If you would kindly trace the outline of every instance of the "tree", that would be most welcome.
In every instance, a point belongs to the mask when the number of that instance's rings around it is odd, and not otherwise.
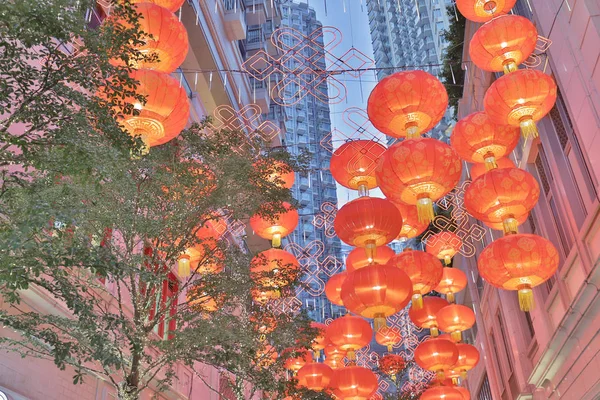
[[[453,107],[455,118],[458,112],[458,101],[463,97],[464,73],[462,66],[462,57],[464,45],[465,24],[466,20],[462,14],[456,13],[454,5],[449,5],[446,10],[450,21],[450,29],[444,32],[444,39],[448,44],[444,54],[442,71],[441,72],[441,77],[449,96],[449,105]]]

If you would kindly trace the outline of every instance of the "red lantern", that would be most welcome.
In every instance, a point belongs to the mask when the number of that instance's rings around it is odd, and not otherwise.
[[[478,261],[478,269],[481,276],[485,281],[498,288],[506,290],[518,290],[520,306],[523,311],[530,311],[533,307],[533,295],[532,288],[544,282],[554,275],[558,267],[559,259],[558,252],[551,242],[540,236],[529,234],[514,234],[500,238],[493,242],[483,250]]]
[[[284,250],[272,248],[258,254],[251,260],[250,267],[250,275],[254,282],[263,287],[279,288],[288,285],[297,278],[300,268],[299,263],[294,255]]]
[[[485,112],[493,122],[503,125],[519,126],[525,138],[534,138],[539,136],[535,122],[544,117],[552,108],[556,102],[557,88],[555,81],[549,76],[540,71],[532,69],[525,69],[513,72],[494,81],[487,91],[484,100]]]
[[[281,297],[281,292],[278,290],[263,290],[253,289],[251,293],[252,297],[254,301],[260,304],[265,304],[270,300],[277,299]]]
[[[265,239],[272,240],[272,247],[281,247],[281,239],[289,234],[297,227],[299,218],[297,210],[292,208],[291,204],[284,202],[283,207],[286,211],[282,213],[277,213],[271,216],[266,216],[264,217],[259,214],[256,214],[250,218],[250,224],[255,234]]]
[[[266,180],[283,188],[291,189],[295,181],[295,174],[290,166],[281,161],[266,160],[262,159],[254,164],[254,167],[262,173]]]
[[[330,342],[342,350],[347,352],[347,357],[350,361],[355,359],[355,352],[363,347],[367,346],[371,340],[373,332],[369,323],[360,317],[348,315],[336,319],[328,326],[326,335]]]
[[[473,181],[484,174],[488,171],[486,164],[472,164],[470,172],[471,178]],[[514,168],[516,167],[513,161],[507,157],[503,157],[495,160],[496,168],[500,169],[507,168]]]
[[[418,236],[424,232],[428,228],[429,224],[428,222],[420,222],[419,220],[417,206],[409,205],[399,202],[394,203],[399,210],[403,218],[403,223],[401,231],[397,239],[402,242],[406,242],[407,240]]]
[[[505,15],[494,19],[480,27],[472,37],[469,47],[470,58],[480,69],[492,72],[502,72],[506,74],[516,71],[519,65],[525,61],[535,50],[538,37],[537,29],[529,19],[516,15]]]
[[[346,204],[338,211],[334,221],[334,229],[339,238],[346,243],[353,246],[365,248],[369,258],[376,257],[376,247],[384,245],[392,241],[397,237],[402,225],[402,218],[399,211],[390,201],[386,199],[366,197],[361,197]]]
[[[298,386],[305,387],[310,390],[318,391],[322,391],[330,387],[333,376],[333,370],[327,365],[319,363],[311,363],[304,365],[298,372],[297,374]]]
[[[385,265],[395,254],[393,250],[386,246],[380,246],[375,249],[375,256],[369,257],[365,248],[358,247],[352,250],[348,255],[346,259],[346,269],[348,273],[374,264]]]
[[[462,394],[453,387],[447,386],[435,386],[431,387],[421,394],[420,400],[463,400]]]
[[[442,331],[450,333],[452,339],[456,342],[460,342],[462,339],[462,331],[469,329],[475,324],[475,315],[472,309],[464,305],[450,304],[437,312],[436,317],[439,327]]]
[[[428,137],[416,140],[405,140],[392,146],[384,153],[376,171],[377,181],[382,192],[396,203],[403,203],[417,206],[419,221],[428,223],[434,219],[433,203],[451,191],[459,181],[462,170],[462,163],[456,152],[448,145],[440,141]]]
[[[386,148],[379,143],[372,140],[355,140],[344,144],[334,151],[330,161],[330,170],[333,177],[338,183],[347,188],[359,191],[359,195],[364,196],[368,195],[368,190],[377,187],[377,184],[374,172],[380,157],[385,152]]]
[[[152,3],[165,8],[174,13],[176,11],[182,6],[185,0],[131,0],[132,5],[133,4],[146,3]]]
[[[375,338],[376,342],[382,346],[386,346],[389,352],[391,352],[394,346],[398,345],[402,340],[401,332],[398,328],[394,327],[389,327],[385,326],[376,331]]]
[[[428,253],[437,257],[438,259],[443,260],[445,265],[450,265],[451,261],[455,254],[457,254],[462,246],[462,241],[459,236],[452,232],[448,231],[442,231],[428,238],[426,249]]]
[[[484,112],[476,112],[458,121],[451,135],[451,144],[461,158],[468,162],[485,164],[486,169],[492,169],[497,167],[496,160],[509,155],[514,149],[518,143],[520,137],[518,129],[510,126],[494,124]]]
[[[396,382],[396,376],[400,373],[405,369],[406,365],[405,361],[402,356],[394,354],[388,354],[380,358],[378,363],[379,365],[379,370],[385,374],[391,377],[392,381]]]
[[[325,292],[326,296],[330,302],[336,305],[340,306],[344,305],[343,301],[341,297],[341,291],[342,285],[346,278],[347,274],[346,272],[342,272],[334,275],[330,277],[325,286]]]
[[[475,22],[486,22],[492,20],[492,19],[501,15],[506,14],[510,11],[516,2],[516,0],[457,0],[456,5],[463,16],[468,19]]]
[[[376,375],[369,369],[363,367],[353,366],[346,367],[336,370],[334,374],[334,394],[341,400],[367,400],[378,390],[378,380]]]
[[[444,86],[436,77],[423,70],[397,72],[382,79],[372,91],[368,99],[367,112],[370,120],[374,127],[389,136],[397,138],[416,138],[432,129],[443,118],[448,106],[448,96]]]
[[[463,387],[455,386],[454,389],[459,392],[463,396],[463,400],[471,400],[471,397],[469,392],[468,389],[467,389]]]
[[[458,343],[457,346],[459,352],[458,361],[446,374],[450,378],[451,378],[456,382],[457,377],[461,377],[465,381],[467,378],[467,372],[472,369],[478,364],[480,357],[479,352],[476,347],[468,344]]]
[[[450,304],[447,301],[438,297],[431,296],[423,298],[423,308],[416,310],[412,307],[409,311],[409,316],[413,324],[421,328],[429,329],[432,337],[437,337],[439,334],[438,324],[436,316],[438,311]]]
[[[455,294],[459,292],[464,289],[467,285],[467,278],[465,273],[461,270],[457,268],[444,267],[443,272],[442,278],[437,287],[433,289],[439,293],[445,295],[448,302],[454,303],[455,299]]]
[[[419,344],[414,353],[414,361],[422,368],[436,373],[439,381],[443,381],[445,377],[444,371],[450,369],[458,360],[458,349],[455,343],[441,338],[431,338]]]
[[[423,301],[422,296],[430,291],[439,284],[442,277],[443,268],[439,260],[434,256],[425,252],[419,251],[408,250],[394,256],[388,263],[388,266],[395,267],[405,272],[411,280],[413,287],[412,308],[419,309],[423,307]]]
[[[517,232],[518,226],[518,218],[529,213],[538,201],[540,191],[538,183],[532,175],[526,171],[516,168],[504,168],[491,170],[471,183],[465,192],[464,205],[470,215],[485,222],[498,223],[503,223],[506,233]]]
[[[288,349],[282,354],[285,358],[284,367],[294,373],[298,372],[303,366],[312,362],[312,357],[309,351],[302,349]]]

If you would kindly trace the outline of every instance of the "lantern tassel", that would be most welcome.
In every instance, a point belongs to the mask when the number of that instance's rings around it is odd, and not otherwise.
[[[374,327],[376,332],[385,327],[387,327],[387,322],[385,316],[382,314],[376,314],[374,320]]]
[[[279,233],[275,233],[272,238],[272,247],[277,248],[281,247],[281,234]]]
[[[393,346],[390,344],[387,345],[388,352],[389,352],[391,353],[393,349]]]
[[[438,337],[439,335],[439,330],[437,326],[434,326],[430,327],[430,335],[433,337]]]
[[[512,216],[509,217],[503,220],[503,227],[505,235],[513,234],[518,233],[518,223],[517,219]]]
[[[504,74],[508,74],[512,72],[514,72],[518,70],[518,67],[514,60],[510,59],[503,62],[503,70]]]
[[[498,163],[497,165],[496,159],[492,154],[491,156],[487,156],[484,161],[487,172],[488,171],[499,168],[498,167]]]
[[[534,139],[538,137],[539,133],[535,122],[530,115],[522,118],[519,123],[523,137],[526,139]]]
[[[447,266],[451,264],[452,258],[450,255],[445,255],[444,258],[444,264]]]
[[[365,251],[368,259],[371,260],[370,262],[375,259],[377,254],[376,250],[377,246],[376,247],[376,242],[372,240],[368,240],[365,244]]]
[[[412,309],[416,311],[422,309],[423,307],[423,299],[421,294],[415,293],[417,294],[413,294],[412,299]]]
[[[457,343],[461,342],[462,340],[462,332],[460,331],[454,331],[450,333],[452,340]]]
[[[346,356],[348,360],[352,361],[356,360],[356,355],[354,350],[348,350]]]
[[[433,206],[432,200],[428,197],[422,197],[417,200],[417,205],[418,218],[419,222],[424,223],[428,223],[432,222],[435,216]]]
[[[436,373],[436,377],[438,381],[439,382],[443,382],[445,379],[445,374],[443,370],[438,370]]]
[[[461,371],[461,379],[464,381],[468,380],[467,379],[467,372],[468,371],[465,370]]]
[[[178,275],[181,277],[188,277],[190,274],[190,256],[186,254],[184,254],[179,257],[178,262]]]
[[[455,297],[454,293],[451,292],[446,294],[446,300],[450,303],[455,303]]]
[[[459,381],[457,377],[453,377],[452,380],[452,384],[454,385],[458,385],[459,383]]]
[[[520,309],[525,312],[530,312],[534,307],[534,298],[532,289],[530,285],[526,284],[519,287],[518,290],[518,294]]]

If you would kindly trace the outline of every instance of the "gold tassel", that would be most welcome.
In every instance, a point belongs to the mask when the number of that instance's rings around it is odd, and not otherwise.
[[[281,238],[282,238],[280,233],[274,233],[272,239],[272,247],[277,248],[281,247]]]
[[[495,169],[499,168],[498,167],[495,156],[493,155],[489,155],[491,156],[486,156],[484,162],[487,171],[489,171]]]
[[[531,116],[526,116],[521,119],[519,123],[523,137],[526,139],[534,139],[538,137],[539,133],[535,122]]]
[[[504,74],[508,74],[512,72],[514,72],[518,70],[518,66],[517,65],[513,59],[507,59],[509,60],[505,60],[503,64],[503,70]]]
[[[375,332],[377,332],[381,329],[385,327],[387,327],[387,322],[385,316],[382,314],[376,314],[374,318],[374,324]]]
[[[363,181],[358,184],[358,193],[359,197],[365,197],[369,195],[368,183],[367,185],[367,183]]]
[[[447,266],[451,264],[452,258],[450,255],[444,255],[444,264]]]
[[[467,372],[466,370],[462,370],[461,373],[461,377],[463,381],[466,381],[467,379]]]
[[[439,335],[439,330],[437,326],[434,326],[430,327],[430,333],[432,337],[438,337]]]
[[[418,218],[419,222],[424,223],[428,223],[432,222],[435,216],[434,214],[433,201],[428,197],[422,197],[418,198],[416,206],[417,206]]]
[[[393,374],[391,376],[392,381],[395,383],[397,380],[396,376],[397,375]]]
[[[455,303],[455,294],[451,292],[450,292],[446,294],[446,300],[450,303]]]
[[[409,125],[407,124],[406,130],[407,136],[406,134],[407,139],[418,139],[420,136],[418,125]]]
[[[365,244],[365,252],[369,261],[369,263],[372,263],[377,254],[376,248],[377,248],[375,241],[371,240],[367,240]]]
[[[178,262],[178,275],[181,277],[188,277],[190,274],[190,256],[186,254],[183,254],[179,257]]]
[[[461,342],[462,338],[462,334],[461,331],[453,331],[455,332],[451,332],[451,334],[450,334],[453,341],[457,343]]]
[[[348,357],[348,360],[353,361],[356,359],[356,355],[354,350],[348,350],[346,356],[347,359]]]
[[[443,370],[438,370],[436,373],[436,377],[439,383],[443,382],[445,379],[445,374]]]
[[[390,344],[387,345],[388,352],[390,352],[390,354],[393,350],[393,346]]]
[[[518,294],[520,309],[525,312],[530,312],[534,307],[534,297],[532,289],[530,285],[527,284],[519,286],[518,290]]]
[[[515,234],[518,233],[518,223],[517,219],[512,216],[510,216],[502,221],[503,224],[503,228],[505,235]]]
[[[412,309],[416,311],[422,309],[423,307],[423,299],[421,294],[416,293],[412,295]]]
[[[458,385],[459,383],[458,379],[457,377],[453,377],[452,380],[453,385]]]

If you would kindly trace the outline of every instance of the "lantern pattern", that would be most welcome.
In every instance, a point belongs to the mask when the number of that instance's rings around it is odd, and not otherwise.
[[[336,370],[334,374],[334,394],[341,400],[369,400],[373,394],[377,391],[378,385],[378,380],[376,375],[369,369],[357,366],[350,366]]]
[[[451,191],[460,180],[462,169],[462,163],[456,152],[448,145],[440,141],[428,137],[416,140],[405,140],[395,144],[388,149],[382,157],[376,171],[377,181],[382,192],[396,203],[403,203],[417,206],[419,221],[428,223],[434,219],[433,203]]]
[[[367,112],[370,120],[374,127],[389,136],[396,138],[416,138],[432,129],[443,118],[448,106],[448,96],[444,86],[436,77],[422,70],[398,72],[382,79],[371,92],[367,105]]]
[[[334,151],[330,160],[330,170],[333,177],[339,184],[349,189],[358,190],[360,196],[364,196],[368,195],[368,190],[377,187],[376,179],[374,175],[374,171],[381,156],[387,149],[381,144],[372,140],[355,140],[344,144]]]
[[[534,138],[539,136],[535,122],[544,117],[552,108],[556,102],[557,88],[555,81],[549,76],[540,71],[531,69],[523,69],[503,76],[495,81],[486,92],[484,99],[484,108],[486,113],[494,123],[502,125],[509,125],[521,128],[521,132],[525,138]]]
[[[421,394],[420,400],[464,400],[463,395],[453,387],[447,386],[435,386],[431,387]]]
[[[413,324],[421,328],[429,329],[432,337],[437,337],[439,333],[437,318],[437,312],[448,305],[449,305],[448,301],[438,297],[429,296],[424,298],[423,299],[423,307],[417,310],[412,307],[409,311],[409,316]]]
[[[455,299],[455,294],[463,290],[467,285],[467,278],[465,273],[461,270],[457,268],[444,267],[442,277],[438,286],[434,288],[435,291],[442,294],[446,296],[446,300],[451,303],[454,303]]]
[[[428,253],[433,255],[444,262],[445,265],[450,265],[451,261],[455,254],[457,254],[462,246],[462,241],[459,236],[452,232],[448,231],[443,231],[429,237],[427,241],[426,249]]]
[[[282,207],[287,211],[270,216],[263,216],[256,214],[250,218],[250,224],[255,234],[265,239],[272,240],[272,247],[280,247],[282,238],[290,234],[297,227],[299,218],[297,210],[292,208],[291,204],[284,202]]]
[[[456,0],[456,5],[460,12],[465,18],[475,22],[487,22],[498,16],[506,14],[512,9],[516,2],[516,0]]]
[[[131,2],[132,4],[147,3],[152,3],[165,8],[174,13],[176,11],[182,6],[185,0],[132,0]]]
[[[470,215],[484,222],[503,223],[505,232],[517,232],[518,226],[518,218],[529,213],[538,201],[540,191],[538,183],[531,174],[518,168],[504,168],[491,170],[471,183],[465,192],[464,205]]]
[[[363,319],[356,316],[347,315],[336,319],[327,327],[327,337],[330,342],[342,350],[347,352],[347,357],[350,361],[355,359],[355,351],[360,349],[368,345],[372,338],[373,332],[369,323]]]
[[[544,238],[533,234],[513,234],[501,238],[494,241],[483,250],[478,261],[478,269],[481,276],[485,281],[498,288],[518,291],[520,306],[523,311],[530,311],[533,306],[533,295],[532,288],[548,280],[557,270],[559,262],[558,252],[551,242]]]
[[[388,263],[388,266],[395,267],[406,273],[410,279],[413,287],[412,304],[412,308],[419,309],[423,307],[423,301],[422,296],[426,294],[439,284],[442,277],[443,268],[439,260],[434,256],[425,252],[419,251],[408,250],[394,256]]]
[[[442,381],[445,379],[445,375],[444,371],[450,369],[458,360],[458,349],[455,343],[441,338],[431,338],[419,344],[414,353],[414,361],[422,368],[436,373],[438,381]]]
[[[450,304],[437,312],[436,317],[439,327],[442,331],[450,333],[452,339],[456,342],[460,342],[462,339],[462,331],[469,329],[475,324],[475,315],[472,309],[466,306],[457,304]]]
[[[417,207],[413,205],[409,205],[399,202],[395,202],[396,207],[399,209],[401,214],[403,218],[403,223],[401,231],[397,239],[402,242],[404,242],[410,239],[418,236],[424,232],[428,228],[429,224],[427,221],[423,222],[419,221],[418,212]]]
[[[288,252],[280,249],[271,248],[258,254],[251,260],[250,267],[250,275],[254,282],[262,287],[273,288],[279,288],[288,285],[297,278],[300,268],[299,263],[295,256]]]
[[[497,167],[496,160],[506,156],[512,152],[518,143],[520,137],[518,128],[505,125],[498,125],[490,121],[489,117],[483,112],[476,112],[458,121],[453,130],[451,136],[451,144],[461,158],[468,162],[485,164],[487,169],[492,169]]]
[[[312,362],[312,357],[309,351],[302,349],[289,349],[283,353],[285,358],[284,367],[288,370],[294,373],[298,372],[303,366]]]
[[[475,164],[471,166],[470,173],[471,179],[474,180],[486,173],[489,169],[487,168],[486,164]],[[514,168],[516,167],[513,161],[507,157],[503,157],[495,160],[496,168],[500,169],[507,168]]]
[[[385,326],[377,330],[375,335],[375,339],[377,343],[383,346],[387,346],[388,352],[391,352],[394,346],[398,345],[402,340],[401,332],[398,328],[394,327],[389,327]]]
[[[334,275],[329,278],[325,286],[325,292],[326,296],[330,302],[336,305],[341,306],[345,306],[341,297],[341,293],[342,285],[345,280],[347,276],[347,272],[343,272]]]
[[[397,237],[402,225],[402,218],[398,210],[393,203],[386,199],[366,197],[361,197],[345,204],[337,213],[334,222],[334,229],[339,238],[346,243],[353,246],[366,248],[368,258],[374,258],[376,255],[376,247],[384,245],[392,241]]]
[[[493,72],[503,72],[507,74],[516,71],[519,65],[525,61],[535,50],[538,37],[537,29],[529,19],[516,15],[503,15],[488,22],[477,30],[470,41],[469,50],[471,60],[482,70]]]
[[[298,370],[297,375],[298,385],[314,391],[321,391],[330,388],[333,377],[333,370],[328,366],[321,363],[308,363]]]
[[[457,343],[457,347],[459,352],[458,361],[450,370],[446,372],[447,377],[452,379],[455,383],[457,378],[467,379],[467,372],[475,367],[478,363],[480,359],[480,354],[476,347],[469,344]]]
[[[400,373],[406,368],[406,364],[404,359],[402,356],[394,354],[387,354],[380,358],[378,363],[379,365],[379,370],[390,377],[396,383],[396,376]]]
[[[365,248],[361,248],[359,247],[352,250],[348,255],[346,259],[346,270],[349,272],[356,270],[375,264],[385,265],[395,254],[393,250],[387,246],[380,246],[376,248],[374,256],[369,257]]]

